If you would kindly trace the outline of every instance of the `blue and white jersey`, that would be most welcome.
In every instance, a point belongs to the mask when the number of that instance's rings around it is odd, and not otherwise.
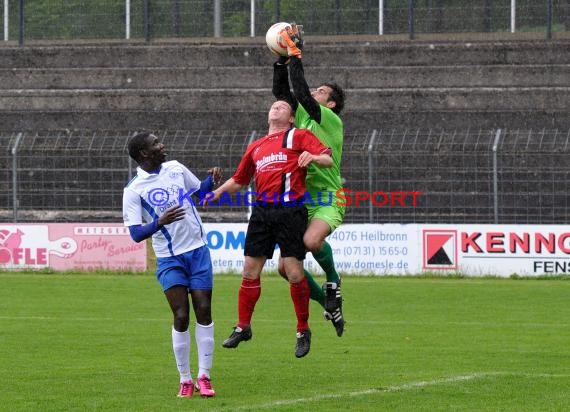
[[[123,217],[125,226],[145,224],[156,220],[167,210],[181,203],[187,210],[184,219],[174,222],[163,227],[152,235],[152,245],[157,257],[164,257],[175,256],[200,247],[206,245],[206,235],[199,215],[191,195],[200,188],[200,180],[182,164],[177,161],[169,161],[163,163],[158,174],[149,173],[137,167],[137,174],[124,189],[123,202]]]

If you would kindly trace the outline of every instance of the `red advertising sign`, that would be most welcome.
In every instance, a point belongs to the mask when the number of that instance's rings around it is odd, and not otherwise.
[[[121,224],[105,224],[52,223],[48,224],[0,224],[0,269],[33,269],[50,268],[57,271],[76,270],[109,270],[142,271],[146,270],[146,242],[134,243],[130,237],[128,229]]]

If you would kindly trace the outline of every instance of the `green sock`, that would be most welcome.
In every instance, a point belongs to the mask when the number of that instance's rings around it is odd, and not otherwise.
[[[333,257],[332,249],[330,245],[325,241],[322,248],[319,252],[313,254],[313,256],[318,263],[326,274],[326,278],[328,282],[340,283],[340,277],[337,272],[335,268]]]
[[[325,295],[320,285],[316,283],[311,273],[304,269],[305,277],[307,278],[310,289],[310,298],[318,302],[324,308],[325,299]]]

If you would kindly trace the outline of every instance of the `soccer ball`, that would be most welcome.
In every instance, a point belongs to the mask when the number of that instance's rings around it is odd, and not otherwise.
[[[278,56],[286,56],[288,55],[286,43],[282,40],[279,34],[282,30],[286,28],[292,26],[288,23],[284,22],[279,22],[272,25],[268,30],[266,34],[266,43],[270,51],[274,54]]]

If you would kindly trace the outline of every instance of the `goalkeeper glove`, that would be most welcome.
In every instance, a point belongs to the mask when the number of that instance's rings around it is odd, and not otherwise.
[[[301,51],[304,44],[302,26],[291,23],[290,27],[284,29],[279,33],[284,42],[286,43],[289,56],[295,56],[301,59]]]

